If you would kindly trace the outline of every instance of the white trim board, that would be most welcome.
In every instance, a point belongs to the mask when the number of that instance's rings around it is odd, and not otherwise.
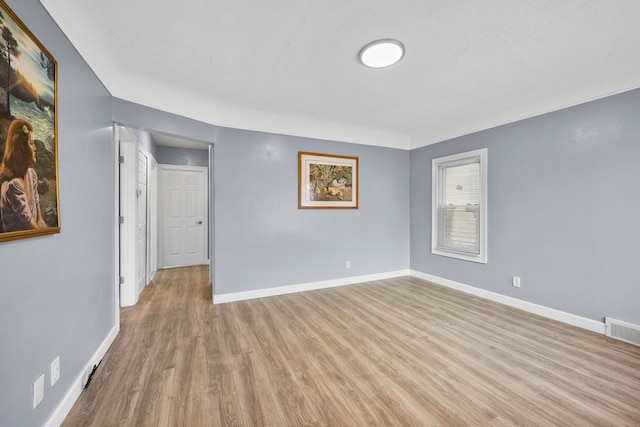
[[[500,294],[443,278],[411,269],[410,274],[415,277],[425,280],[432,283],[460,291],[492,301],[519,309],[554,320],[582,328],[594,332],[601,334],[605,334],[605,326],[604,322],[600,322],[544,306]]]
[[[399,270],[390,272],[342,278],[338,279],[283,286],[249,291],[221,294],[214,294],[213,299],[214,304],[218,304],[280,295],[341,286],[349,285],[377,280],[381,280],[410,275],[410,270]]]
[[[414,270],[399,270],[392,272],[350,277],[338,279],[300,284],[225,294],[214,294],[213,299],[214,304],[218,304],[287,294],[354,284],[377,280],[381,280],[405,276],[412,276],[442,286],[460,291],[492,301],[509,306],[584,329],[601,334],[605,334],[605,322],[600,322],[558,310],[493,292]]]
[[[59,427],[63,422],[82,392],[83,388],[83,383],[86,379],[87,372],[93,369],[94,366],[98,365],[115,339],[119,332],[119,323],[114,326],[86,365],[85,368],[78,373],[76,379],[72,384],[44,425],[46,427]]]

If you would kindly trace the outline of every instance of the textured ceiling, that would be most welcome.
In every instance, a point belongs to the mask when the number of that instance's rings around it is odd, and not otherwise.
[[[217,125],[401,148],[413,148],[640,87],[640,0],[438,0],[319,0],[226,0],[40,0],[57,23],[114,96]],[[400,64],[384,69],[368,69],[356,61],[360,47],[378,38],[396,38],[406,45],[406,56]]]

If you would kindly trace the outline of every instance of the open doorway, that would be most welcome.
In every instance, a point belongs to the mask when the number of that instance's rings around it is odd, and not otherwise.
[[[124,307],[136,304],[143,289],[153,278],[158,269],[167,267],[204,264],[209,263],[208,246],[208,193],[209,145],[150,131],[115,125],[115,131],[119,149],[119,255],[120,305]],[[167,254],[181,254],[181,258],[167,258]],[[176,214],[180,214],[182,224],[175,223]]]

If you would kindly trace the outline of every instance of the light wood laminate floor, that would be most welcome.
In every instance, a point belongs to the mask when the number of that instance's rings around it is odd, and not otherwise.
[[[408,277],[213,306],[207,266],[160,270],[135,307],[122,309],[122,329],[100,365],[89,387],[82,393],[63,426],[516,426],[640,426],[640,348],[566,325]]]

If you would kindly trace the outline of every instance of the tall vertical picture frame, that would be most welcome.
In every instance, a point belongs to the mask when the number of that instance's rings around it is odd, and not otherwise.
[[[57,133],[57,64],[55,59],[4,1],[0,1],[0,242],[60,233]]]

